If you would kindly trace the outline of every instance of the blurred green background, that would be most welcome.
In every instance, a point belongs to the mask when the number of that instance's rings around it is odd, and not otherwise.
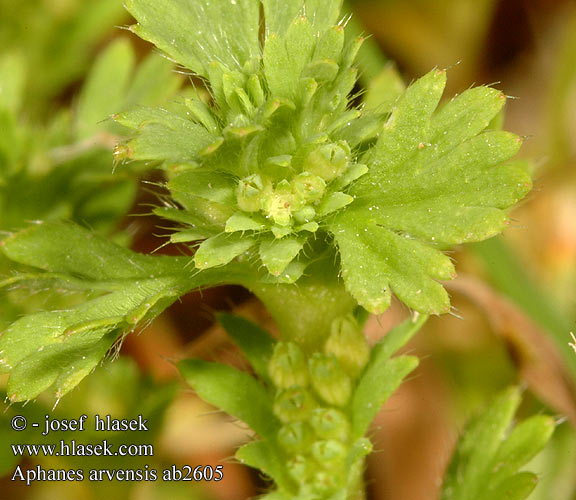
[[[372,34],[360,55],[361,87],[378,82],[379,76],[395,67],[407,83],[434,67],[449,68],[449,96],[476,84],[493,84],[510,96],[503,127],[527,138],[521,155],[531,162],[536,188],[513,216],[514,221],[504,237],[455,250],[460,277],[450,285],[454,314],[432,320],[408,348],[423,359],[421,367],[381,411],[371,435],[377,451],[369,460],[366,479],[370,500],[434,500],[442,473],[460,429],[468,417],[483,407],[500,389],[514,382],[527,387],[520,417],[545,411],[559,416],[559,426],[551,444],[530,466],[542,479],[531,500],[572,500],[576,498],[576,354],[569,345],[571,331],[576,331],[576,2],[568,0],[363,0],[348,4],[353,29]],[[161,104],[190,89],[192,80],[123,28],[131,23],[119,0],[0,0],[0,230],[4,235],[41,219],[71,218],[141,252],[154,251],[163,240],[148,206],[162,199],[159,174],[145,164],[115,164],[114,147],[127,132],[107,118],[133,104]],[[0,417],[0,498],[13,499],[181,499],[242,500],[258,494],[267,486],[264,478],[232,462],[233,449],[249,438],[248,429],[201,403],[179,379],[172,361],[194,355],[244,366],[241,357],[212,320],[213,310],[234,309],[274,329],[261,305],[240,288],[228,287],[188,295],[139,335],[129,335],[110,360],[57,405],[53,416],[60,418],[109,413],[118,418],[148,417],[152,428],[146,435],[108,436],[113,441],[154,443],[155,457],[89,460],[45,458],[23,460],[22,466],[52,468],[161,468],[177,465],[224,465],[224,481],[199,483],[129,482],[38,483],[29,487],[10,479],[17,464],[8,443],[40,441],[35,433],[10,431],[9,422],[16,413],[39,419],[51,411],[55,401],[40,398],[24,407],[7,405]],[[24,312],[82,301],[82,294],[55,299],[49,290],[30,296],[16,289],[0,299],[0,330]],[[374,342],[409,312],[397,303],[386,314],[369,322],[367,334]],[[104,436],[86,433],[72,437],[86,442],[102,440]],[[16,270],[0,259],[0,275],[8,277]],[[179,249],[167,247],[163,251],[175,253]]]

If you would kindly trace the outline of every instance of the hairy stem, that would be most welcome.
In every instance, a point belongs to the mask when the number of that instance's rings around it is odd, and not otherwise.
[[[260,299],[277,322],[283,339],[293,341],[301,345],[304,350],[308,352],[315,351],[329,333],[332,322],[335,318],[345,315],[353,311],[356,305],[355,301],[345,290],[343,286],[332,285],[310,280],[305,282],[292,285],[278,285],[254,284],[250,290]]]

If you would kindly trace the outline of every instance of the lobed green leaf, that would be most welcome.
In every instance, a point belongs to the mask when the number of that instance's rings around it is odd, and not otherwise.
[[[184,193],[194,193],[195,196],[214,202],[224,204],[231,204],[235,202],[235,198],[234,191],[236,184],[233,179],[214,171],[203,168],[195,168],[184,172],[172,178],[169,184],[171,190]]]
[[[102,121],[106,120],[114,113],[119,111],[122,107],[125,94],[128,88],[135,62],[135,56],[127,39],[121,38],[110,45],[97,60],[82,90],[77,107],[76,118],[79,138],[84,139],[92,136],[100,131]]]
[[[353,396],[352,404],[353,436],[359,438],[364,435],[374,417],[391,394],[400,384],[405,376],[417,366],[418,362],[416,358],[404,356],[390,360],[391,356],[409,341],[427,320],[426,315],[407,320],[387,333],[372,349],[369,361],[359,381]]]
[[[195,266],[199,269],[204,269],[224,265],[230,262],[236,257],[242,254],[248,250],[255,244],[255,239],[235,233],[231,234],[223,233],[212,237],[202,242],[198,248],[194,257]]]
[[[289,28],[293,20],[298,16],[307,16],[311,21],[316,32],[321,32],[337,23],[342,4],[342,0],[299,0],[293,1],[271,0],[262,0],[264,11],[266,26],[266,34],[274,33],[283,36]]]
[[[347,290],[357,299],[360,304],[372,313],[381,313],[389,306],[391,290],[405,303],[416,310],[428,314],[436,314],[447,312],[449,308],[449,300],[445,289],[435,280],[452,278],[454,274],[454,267],[449,258],[437,250],[424,244],[419,241],[397,233],[375,224],[367,224],[350,211],[337,219],[330,228],[338,245],[340,255],[342,274]]]
[[[249,215],[244,212],[235,212],[226,222],[225,232],[248,231],[257,231],[264,230],[266,227],[262,217],[257,214],[255,215]]]
[[[302,249],[306,240],[302,238],[297,238],[285,237],[285,238],[269,240],[264,241],[260,244],[259,253],[262,262],[273,276],[278,276],[283,273],[291,262],[295,259]]]
[[[508,477],[495,487],[484,491],[479,498],[479,500],[524,500],[528,498],[535,488],[538,482],[538,478],[535,473],[527,472],[521,472]]]
[[[65,342],[52,343],[43,345],[34,353],[28,355],[11,370],[7,390],[11,402],[26,401],[34,398],[43,391],[51,388],[58,400],[72,389],[100,363],[115,341],[117,336],[116,332],[106,333],[94,331],[87,334],[77,335]]]
[[[276,341],[269,333],[254,323],[242,317],[226,313],[220,313],[216,316],[218,321],[223,327],[227,333],[239,347],[252,366],[256,374],[264,380],[268,380],[268,362],[272,354],[273,348]]]
[[[108,118],[117,117],[118,112],[125,112],[137,105],[155,104],[164,100],[173,95],[180,85],[181,79],[174,73],[170,62],[156,54],[150,54],[135,70],[135,53],[127,39],[120,38],[109,45],[96,61],[81,91],[76,108],[75,125],[75,135],[80,140],[85,140],[106,132],[120,134],[125,131]]]
[[[251,376],[226,365],[200,360],[192,359],[183,361],[178,364],[179,369],[185,379],[202,399],[246,423],[263,438],[273,440],[279,424],[271,409],[271,401],[265,388]]]
[[[236,451],[235,456],[241,463],[260,470],[273,480],[278,487],[282,489],[288,489],[291,485],[289,480],[286,476],[286,472],[285,465],[282,461],[277,450],[268,441],[261,440],[250,442],[242,446]]]
[[[470,422],[458,444],[444,481],[443,500],[465,500],[477,498],[489,483],[491,476],[491,467],[497,452],[505,438],[505,434],[520,403],[520,392],[517,388],[513,387],[503,392],[489,407],[485,412],[474,419]]]
[[[359,438],[365,434],[370,424],[382,406],[402,382],[404,378],[418,366],[419,360],[413,356],[401,356],[382,363],[370,362],[361,378],[353,395],[352,404],[352,437]]]
[[[185,263],[185,259],[139,254],[122,247],[101,236],[70,222],[60,221],[53,221],[32,226],[5,239],[0,244],[0,248],[5,255],[15,262],[47,271],[90,280],[101,281],[131,279],[152,279],[163,275],[180,273]]]
[[[527,419],[515,426],[506,439],[499,448],[494,458],[493,465],[493,473],[491,481],[497,483],[501,480],[505,480],[506,477],[511,476],[521,467],[525,465],[541,451],[542,451],[550,439],[554,431],[556,424],[552,417],[544,415],[537,415]]]
[[[138,134],[125,145],[121,151],[128,159],[137,160],[152,160],[172,162],[193,162],[199,155],[201,150],[212,144],[217,138],[200,125],[169,111],[151,108],[139,108],[116,116],[118,122],[132,128],[138,126]],[[137,120],[141,120],[139,124]]]
[[[131,28],[134,33],[155,45],[178,63],[204,77],[209,77],[209,66],[213,61],[218,61],[229,69],[242,69],[245,63],[259,55],[258,29],[259,21],[259,0],[200,0],[192,2],[188,0],[175,0],[159,2],[152,0],[128,0],[125,6],[139,23]],[[182,29],[183,25],[189,28]]]
[[[517,153],[522,143],[516,135],[499,131],[484,131],[502,108],[505,100],[500,92],[484,87],[468,90],[435,112],[445,85],[445,72],[434,70],[411,85],[393,107],[392,114],[373,148],[369,149],[362,160],[368,164],[368,172],[353,183],[348,193],[356,199],[352,206],[333,215],[329,228],[333,234],[340,253],[343,278],[347,288],[362,305],[372,312],[382,312],[390,303],[390,289],[407,305],[426,314],[448,312],[449,300],[444,288],[434,280],[449,280],[455,274],[450,260],[434,248],[438,245],[444,246],[486,239],[500,232],[508,222],[507,209],[521,199],[531,188],[529,173],[518,165],[505,163]]]
[[[70,309],[29,314],[14,322],[0,335],[0,372],[11,372],[8,387],[10,398],[15,401],[27,400],[35,396],[41,391],[52,387],[59,397],[75,386],[95,366],[122,331],[132,331],[139,325],[154,318],[179,297],[193,288],[228,280],[241,282],[242,278],[232,269],[193,273],[187,269],[188,258],[141,255],[121,247],[93,233],[73,224],[64,222],[52,222],[35,226],[15,234],[2,242],[2,251],[15,262],[47,271],[16,275],[0,284],[6,286],[26,286],[34,288],[55,288],[63,290],[80,290],[105,293]]]
[[[314,47],[313,27],[306,17],[296,17],[290,24],[284,37],[272,32],[265,41],[263,56],[264,73],[272,95],[284,98],[294,98],[299,88],[300,76],[312,58]]]

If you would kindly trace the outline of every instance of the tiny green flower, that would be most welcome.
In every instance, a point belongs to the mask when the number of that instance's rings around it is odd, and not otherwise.
[[[336,440],[324,440],[322,441],[318,441],[313,444],[311,449],[312,455],[317,461],[325,467],[329,467],[330,465],[341,464],[346,457],[347,452],[347,448],[343,443]]]
[[[299,483],[307,483],[316,468],[314,462],[311,458],[307,458],[301,454],[297,455],[288,461],[287,466],[287,470],[290,476]]]
[[[270,184],[264,182],[259,174],[253,174],[245,178],[241,179],[238,183],[236,194],[236,199],[239,209],[246,212],[257,212],[262,209],[265,201],[271,190]]]
[[[287,389],[294,386],[307,387],[309,379],[307,359],[301,348],[296,344],[292,342],[280,342],[275,345],[273,354],[268,366],[269,375],[276,386],[281,389]]]
[[[263,204],[263,209],[265,216],[280,226],[287,226],[291,224],[292,220],[292,210],[300,208],[299,204],[292,190],[292,186],[288,180],[282,179],[266,197]]]
[[[344,442],[348,437],[350,429],[350,424],[345,414],[334,408],[318,408],[313,411],[310,423],[317,436],[322,439],[336,439]]]
[[[333,321],[330,334],[324,347],[324,352],[335,357],[343,368],[351,377],[356,378],[362,371],[369,360],[370,352],[370,348],[361,328],[352,314],[337,318]]]
[[[350,378],[339,365],[335,358],[318,353],[315,353],[310,360],[310,366],[311,384],[318,396],[325,402],[331,405],[342,407],[346,405],[352,393],[352,382]]]
[[[350,157],[350,147],[344,140],[337,143],[332,143],[322,144],[306,155],[303,162],[302,169],[309,174],[318,176],[328,182],[329,182],[342,175],[347,168]]]
[[[326,183],[323,178],[308,171],[305,171],[295,177],[292,181],[292,187],[295,194],[298,198],[301,204],[305,205],[316,202],[322,199],[326,189]]]
[[[321,470],[316,472],[313,476],[312,481],[312,487],[315,492],[319,494],[326,494],[333,491],[338,485],[338,478],[333,471],[327,471]]]
[[[299,453],[306,453],[313,440],[312,432],[306,423],[302,422],[294,422],[282,426],[278,433],[278,443],[288,452],[296,454]]]
[[[274,404],[274,413],[283,423],[288,423],[304,421],[308,419],[316,404],[313,398],[306,389],[297,387],[292,387],[281,392],[277,395]]]

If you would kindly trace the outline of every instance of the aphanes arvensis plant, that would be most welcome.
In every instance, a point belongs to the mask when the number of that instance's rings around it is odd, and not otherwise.
[[[357,94],[356,57],[364,38],[349,35],[337,0],[128,0],[127,8],[137,22],[131,29],[196,78],[196,86],[161,107],[137,106],[113,116],[118,123],[133,130],[133,136],[115,149],[118,161],[145,161],[164,170],[169,197],[154,212],[178,225],[170,241],[189,246],[191,256],[175,257],[136,254],[69,222],[39,224],[3,239],[2,250],[24,270],[6,281],[6,285],[92,291],[91,298],[75,308],[31,314],[13,323],[0,338],[0,368],[10,374],[8,390],[12,402],[29,400],[47,389],[62,397],[96,366],[118,338],[161,313],[165,308],[192,289],[223,284],[241,284],[261,299],[279,325],[279,339],[243,318],[222,314],[218,319],[252,364],[253,374],[202,360],[183,360],[178,367],[199,396],[248,424],[258,437],[236,451],[239,461],[262,470],[272,481],[268,500],[363,499],[364,458],[372,450],[367,427],[388,397],[418,364],[416,356],[393,356],[419,329],[429,316],[450,312],[450,300],[440,281],[454,279],[455,265],[445,252],[456,245],[487,239],[501,232],[509,221],[509,210],[530,191],[531,179],[524,166],[513,160],[523,140],[494,126],[507,99],[501,91],[480,85],[442,102],[447,74],[435,68],[394,96],[382,95],[382,105],[365,105]],[[554,425],[549,417],[532,417],[507,435],[520,395],[512,388],[468,429],[446,478],[444,499],[489,500],[525,498],[535,485],[535,475],[517,471],[546,444]],[[414,315],[371,348],[362,333],[368,314],[380,314],[387,309],[394,294]]]

